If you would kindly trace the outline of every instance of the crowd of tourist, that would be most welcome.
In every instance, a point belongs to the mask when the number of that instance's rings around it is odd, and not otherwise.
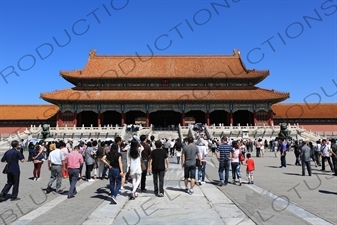
[[[181,164],[184,174],[185,191],[192,196],[194,192],[194,185],[204,185],[207,162],[206,158],[210,151],[218,160],[219,186],[229,185],[229,172],[231,167],[232,184],[242,186],[241,166],[245,166],[246,176],[249,184],[254,184],[253,174],[255,170],[255,162],[252,158],[252,152],[256,151],[256,157],[264,157],[264,150],[268,148],[276,155],[280,154],[281,168],[286,168],[286,156],[292,148],[296,157],[295,165],[302,166],[302,175],[305,176],[305,168],[311,177],[311,160],[324,171],[326,160],[335,176],[337,173],[337,148],[335,140],[320,140],[313,142],[307,139],[291,142],[281,138],[268,142],[261,139],[253,140],[235,140],[224,137],[220,139],[207,139],[203,134],[201,129],[196,129],[194,135],[183,140],[177,139],[164,139],[156,140],[152,135],[148,141],[146,134],[139,137],[135,136],[127,142],[123,141],[121,137],[116,137],[114,141],[86,140],[74,144],[72,138],[66,141],[60,140],[46,143],[42,140],[38,142],[28,144],[28,160],[33,163],[32,180],[37,181],[41,180],[40,176],[43,163],[47,163],[50,171],[50,179],[47,183],[46,193],[53,191],[52,186],[56,180],[56,187],[55,192],[60,193],[64,192],[61,188],[63,178],[68,178],[70,186],[67,196],[70,200],[76,196],[76,183],[80,180],[89,182],[99,179],[108,179],[112,205],[117,203],[117,197],[120,190],[130,181],[132,186],[129,196],[130,201],[136,199],[139,191],[146,192],[146,179],[148,175],[153,175],[154,194],[159,197],[164,197],[164,177],[170,166],[168,157],[176,157],[176,163]],[[18,195],[20,175],[19,161],[23,162],[24,158],[19,141],[13,141],[11,150],[6,151],[1,161],[8,163],[7,183],[0,194],[0,201],[4,200],[10,189],[13,185],[11,200],[19,200]]]

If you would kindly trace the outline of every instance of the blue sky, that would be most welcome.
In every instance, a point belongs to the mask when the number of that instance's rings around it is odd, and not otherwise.
[[[63,0],[55,1],[49,0],[39,1],[19,0],[13,1],[1,0],[0,31],[0,104],[46,104],[47,102],[39,98],[41,92],[49,92],[74,87],[58,75],[60,70],[82,69],[86,64],[90,50],[96,49],[98,55],[122,55],[149,54],[148,45],[156,55],[178,54],[183,55],[194,55],[233,54],[233,49],[238,49],[247,69],[270,69],[270,76],[256,86],[290,93],[290,98],[284,102],[303,103],[337,102],[337,0],[293,1],[234,0],[192,1],[159,1],[145,1],[119,0],[95,1]],[[170,40],[172,45],[167,47]],[[66,36],[67,31],[71,39]]]

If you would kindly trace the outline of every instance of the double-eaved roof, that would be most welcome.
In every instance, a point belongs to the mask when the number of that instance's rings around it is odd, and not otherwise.
[[[245,67],[238,51],[234,50],[234,55],[184,55],[152,56],[97,56],[95,51],[90,52],[88,61],[84,69],[72,71],[61,71],[60,76],[77,86],[74,88],[45,93],[41,93],[41,98],[49,102],[56,104],[60,103],[89,102],[95,101],[106,102],[114,102],[118,101],[129,102],[156,102],[189,101],[236,102],[249,101],[275,103],[282,101],[289,98],[289,93],[284,93],[255,87],[254,85],[266,78],[269,74],[269,70],[250,70]],[[154,87],[151,82],[158,83],[158,79],[177,80],[181,83],[192,82],[197,79],[199,83],[204,85],[196,87],[186,86],[180,87],[166,86]],[[119,82],[148,82],[146,87],[129,87],[124,85],[116,87],[103,87],[108,79],[110,83]],[[223,84],[230,83],[236,86],[223,86],[219,87],[206,85],[213,79],[213,85],[219,81]],[[102,83],[102,87],[95,85],[88,86],[91,83]],[[81,86],[80,83],[86,83],[87,86]]]

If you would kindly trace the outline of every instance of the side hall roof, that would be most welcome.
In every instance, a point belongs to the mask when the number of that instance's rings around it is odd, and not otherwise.
[[[274,119],[281,119],[285,120],[290,119],[310,119],[337,118],[337,103],[307,103],[309,104],[303,103],[282,103],[278,104],[274,104],[272,107],[274,114]]]
[[[52,117],[58,112],[59,108],[58,106],[50,104],[46,105],[0,105],[0,120],[40,120],[42,121],[50,119]]]

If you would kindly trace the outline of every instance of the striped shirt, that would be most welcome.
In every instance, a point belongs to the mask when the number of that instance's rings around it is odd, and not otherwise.
[[[222,162],[229,161],[230,155],[230,153],[232,149],[232,147],[226,143],[224,143],[219,145],[216,151],[220,153],[220,160],[218,161]]]

